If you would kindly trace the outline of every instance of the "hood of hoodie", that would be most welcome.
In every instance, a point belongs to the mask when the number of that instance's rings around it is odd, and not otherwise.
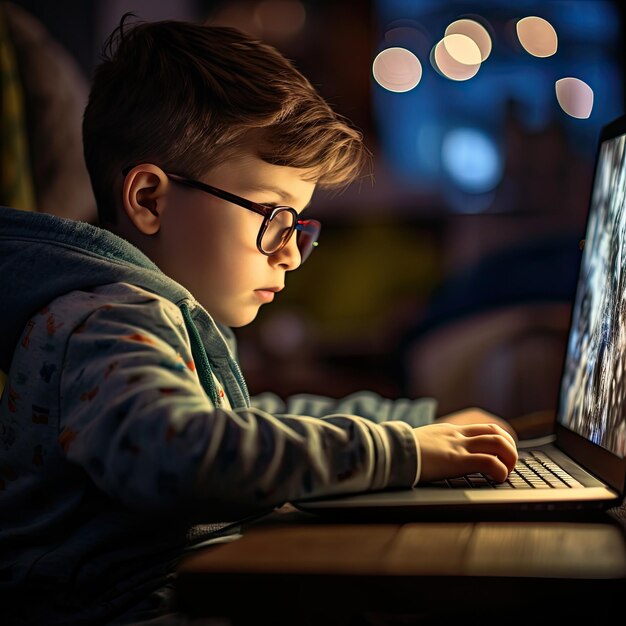
[[[3,328],[0,334],[0,369],[8,372],[14,349],[28,319],[37,311],[57,297],[74,290],[118,282],[126,282],[146,289],[166,298],[180,307],[188,329],[194,355],[201,355],[196,366],[206,392],[211,392],[210,366],[202,340],[224,344],[217,347],[230,353],[234,340],[232,331],[215,323],[187,289],[163,273],[148,257],[132,244],[110,232],[91,224],[47,214],[0,207],[0,320]],[[200,337],[189,308],[203,331],[209,330],[211,337]],[[241,376],[241,387],[246,388]]]

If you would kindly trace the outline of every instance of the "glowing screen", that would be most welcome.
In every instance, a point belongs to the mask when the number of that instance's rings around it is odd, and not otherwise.
[[[567,350],[558,419],[561,424],[622,458],[626,455],[626,377],[626,214],[624,205],[626,194],[626,137],[622,135],[602,142],[600,148],[591,199],[591,204],[576,297],[572,313],[572,323]]]

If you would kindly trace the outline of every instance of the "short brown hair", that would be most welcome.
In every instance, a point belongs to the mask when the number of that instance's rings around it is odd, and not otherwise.
[[[197,178],[242,148],[252,136],[258,139],[257,151],[260,158],[272,164],[310,169],[320,187],[330,188],[343,186],[355,180],[370,157],[359,132],[345,118],[334,112],[306,78],[277,50],[233,28],[172,21],[126,23],[131,14],[126,13],[105,44],[102,63],[97,67],[83,121],[84,154],[97,203],[101,223],[115,223],[115,188],[122,169],[140,162],[152,162],[169,171]]]

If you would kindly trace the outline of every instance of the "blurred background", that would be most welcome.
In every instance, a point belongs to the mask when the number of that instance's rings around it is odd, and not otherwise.
[[[316,191],[310,213],[324,222],[319,246],[305,266],[288,277],[288,287],[271,306],[262,308],[255,324],[237,330],[242,365],[252,393],[270,390],[282,396],[302,391],[338,397],[368,388],[388,397],[437,396],[441,414],[476,405],[508,418],[554,410],[584,230],[598,134],[602,126],[624,112],[624,9],[613,0],[134,0],[29,0],[0,4],[3,122],[10,114],[23,133],[2,132],[2,203],[92,221],[96,217],[80,147],[80,121],[90,80],[104,41],[126,10],[145,20],[179,19],[235,26],[272,44],[295,63],[336,111],[348,117],[362,132],[373,155],[373,179],[365,177],[341,193]]]

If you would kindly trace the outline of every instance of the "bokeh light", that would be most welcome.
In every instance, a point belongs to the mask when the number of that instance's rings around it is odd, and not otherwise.
[[[464,35],[474,41],[479,49],[482,61],[486,60],[490,55],[492,48],[492,43],[491,38],[487,30],[481,24],[474,20],[468,19],[460,19],[452,23],[446,28],[445,35]]]
[[[373,61],[373,75],[375,79],[381,86],[390,91],[397,92],[405,92],[410,90],[418,85],[422,77],[422,66],[418,58],[411,52],[405,48],[397,47],[388,48],[380,52]]]
[[[431,54],[431,63],[438,72],[447,78],[457,81],[467,80],[476,75],[481,65],[481,52],[478,46],[471,38],[461,34],[454,34],[445,37],[437,43]]]
[[[524,49],[530,54],[534,56],[543,58],[551,56],[556,53],[558,46],[558,39],[557,34],[553,26],[546,20],[540,17],[534,16],[529,16],[519,20],[516,24],[516,31],[520,42]]]
[[[442,163],[445,170],[456,185],[463,190],[472,193],[482,193],[492,190],[500,181],[503,170],[502,160],[493,139],[479,129],[463,127],[453,129],[446,134],[442,143]]]
[[[563,111],[574,118],[583,119],[590,117],[593,108],[594,94],[590,86],[580,79],[573,77],[566,77],[556,81],[555,86],[557,99]]]

